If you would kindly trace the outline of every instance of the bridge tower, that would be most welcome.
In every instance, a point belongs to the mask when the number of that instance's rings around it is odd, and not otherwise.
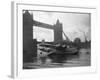
[[[24,12],[23,15],[23,62],[33,62],[33,57],[37,56],[36,55],[35,51],[36,53],[37,49],[36,51],[36,40],[33,41],[33,15],[32,15],[27,11],[29,10],[24,10],[26,11],[22,11]]]
[[[58,19],[56,23],[54,26],[54,42],[61,42],[63,40],[62,33],[62,29],[63,31],[62,27],[62,23],[58,22],[60,21]]]

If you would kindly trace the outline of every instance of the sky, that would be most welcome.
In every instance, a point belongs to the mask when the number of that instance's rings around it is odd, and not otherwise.
[[[67,13],[59,12],[54,12],[38,11],[31,11],[31,12],[33,15],[34,20],[39,21],[44,23],[53,25],[56,24],[57,19],[59,19],[60,23],[62,23],[63,27],[63,30],[68,37],[71,41],[75,41],[73,40],[78,37],[79,38],[80,38],[83,43],[85,41],[85,37],[86,35],[87,40],[91,40],[91,35],[90,37],[91,33],[91,18],[90,14],[86,13],[88,14],[84,13],[73,13],[65,12]],[[40,41],[44,39],[47,41],[53,41],[54,39],[53,30],[49,29],[40,28],[36,26],[34,26],[33,29],[33,38],[37,38],[38,41]],[[63,34],[63,39],[65,39],[64,35]],[[85,36],[84,35],[85,32]]]

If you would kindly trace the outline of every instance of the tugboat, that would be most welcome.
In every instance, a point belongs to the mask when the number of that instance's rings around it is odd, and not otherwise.
[[[76,47],[68,45],[64,45],[58,44],[54,45],[48,44],[44,43],[46,44],[39,44],[38,47],[39,53],[41,57],[44,56],[58,55],[74,55],[78,53],[78,49]]]
[[[54,50],[49,53],[57,54],[68,55],[72,55],[78,53],[78,49],[76,47],[68,45],[62,45],[58,44],[60,45],[55,46],[55,50]]]

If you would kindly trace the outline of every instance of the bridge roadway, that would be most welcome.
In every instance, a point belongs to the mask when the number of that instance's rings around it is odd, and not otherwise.
[[[36,26],[44,28],[53,29],[54,29],[54,25],[47,24],[42,22],[36,21],[34,19],[33,23],[34,25],[32,26]]]

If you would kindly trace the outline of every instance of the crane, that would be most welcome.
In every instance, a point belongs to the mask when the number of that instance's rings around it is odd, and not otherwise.
[[[62,32],[64,35],[66,39],[66,41],[70,42],[70,40],[67,36],[63,30]]]
[[[84,31],[80,30],[82,33],[83,31],[84,39],[85,37],[85,42],[88,42],[87,39],[86,35]]]

